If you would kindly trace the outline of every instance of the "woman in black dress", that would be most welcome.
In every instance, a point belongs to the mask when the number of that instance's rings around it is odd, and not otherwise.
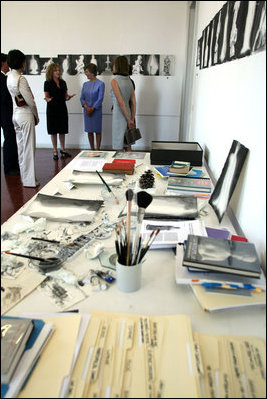
[[[47,102],[47,127],[48,133],[51,137],[53,148],[53,159],[58,161],[57,138],[57,134],[59,134],[60,149],[61,157],[71,157],[71,154],[65,151],[65,136],[68,132],[68,113],[66,103],[66,101],[70,100],[75,94],[71,95],[68,94],[66,82],[61,78],[61,73],[59,65],[55,63],[51,63],[47,68],[46,73],[46,79],[44,86],[45,99]]]

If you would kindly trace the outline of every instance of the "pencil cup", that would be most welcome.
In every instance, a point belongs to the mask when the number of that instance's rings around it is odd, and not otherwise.
[[[130,266],[120,264],[117,260],[116,265],[116,274],[117,286],[120,291],[127,292],[133,292],[138,290],[141,286],[141,271],[142,263]]]

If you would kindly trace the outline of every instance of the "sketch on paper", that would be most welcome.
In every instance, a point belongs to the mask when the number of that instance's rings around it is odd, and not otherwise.
[[[25,269],[25,265],[22,261],[18,261],[16,257],[12,257],[5,254],[1,256],[1,278],[9,278],[14,279],[21,274],[24,269]]]
[[[118,55],[115,55],[110,54],[106,55],[99,55],[97,56],[97,60],[98,74],[103,75],[112,76],[113,72],[113,63],[115,59]]]
[[[47,67],[52,63],[57,63],[59,59],[51,57],[50,58],[46,57],[48,58],[40,58],[40,73],[44,73],[45,75]]]
[[[4,289],[1,289],[1,315],[7,312],[41,284],[43,280],[47,277],[45,276],[27,269],[22,272],[16,279],[1,278],[1,285]]]
[[[159,75],[159,55],[151,54],[153,55],[144,55],[145,73],[146,75],[153,76]]]
[[[175,57],[172,55],[160,55],[160,62],[159,71],[159,75],[168,76],[173,76],[174,74],[175,60],[174,62]]]
[[[143,65],[143,56],[139,54],[140,55],[131,55],[130,58],[130,63],[132,67],[132,74],[135,75],[140,75],[140,74],[144,75],[145,73]]]
[[[77,303],[85,299],[87,296],[83,290],[73,285],[68,284],[63,281],[57,280],[51,277],[47,277],[38,288],[39,291],[55,305],[57,309],[63,310],[67,309]]]
[[[65,54],[67,55],[58,55],[58,62],[60,66],[62,73],[66,78],[66,76],[71,74],[71,59],[69,54]]]

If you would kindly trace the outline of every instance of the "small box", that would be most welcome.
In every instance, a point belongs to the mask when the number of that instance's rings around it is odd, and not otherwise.
[[[178,142],[156,141],[152,141],[152,148],[150,156],[151,165],[170,165],[174,161],[186,161],[190,162],[191,166],[202,166],[203,151],[199,143],[195,142]]]

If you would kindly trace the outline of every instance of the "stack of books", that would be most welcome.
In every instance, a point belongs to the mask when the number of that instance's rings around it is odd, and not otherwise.
[[[114,159],[113,162],[104,164],[102,170],[104,172],[113,173],[117,173],[122,174],[122,173],[131,175],[133,174],[135,169],[135,165],[136,161],[133,159]]]
[[[25,349],[27,342],[32,331],[34,326],[32,320],[28,319],[21,319],[17,318],[11,319],[12,318],[6,319],[1,318],[1,384],[7,384],[9,383],[17,365]]]
[[[168,177],[168,183],[166,191],[166,194],[189,194],[199,197],[209,198],[212,190],[212,186],[210,178],[192,178],[184,177],[179,176],[179,177]]]
[[[179,284],[188,284],[192,286],[193,291],[204,310],[211,311],[233,307],[253,306],[266,304],[266,280],[261,267],[254,243],[237,240],[237,235],[233,239],[222,239],[209,236],[201,236],[189,234],[184,248],[177,245],[176,260],[177,258],[176,271],[176,282]],[[228,231],[221,231],[226,235]]]
[[[173,161],[170,166],[169,171],[171,173],[179,175],[183,175],[187,174],[190,170],[190,162],[180,161]]]
[[[50,338],[54,330],[53,324],[41,320],[15,317],[1,316],[1,398],[6,397],[17,397],[20,390],[29,376],[33,369],[42,352]]]
[[[170,176],[178,176],[178,174],[176,172],[175,174],[170,172],[170,165],[165,165],[161,166],[155,166],[154,168],[155,170],[157,175],[161,177],[166,179]],[[204,177],[203,169],[191,168],[188,173],[184,174],[181,175],[184,176],[192,178],[197,178]]]
[[[211,237],[200,236],[190,234],[187,239],[185,252],[183,262],[183,266],[189,267],[195,269],[207,270],[238,275],[255,278],[260,278],[262,272],[255,246],[253,243],[223,239],[222,240]]]

